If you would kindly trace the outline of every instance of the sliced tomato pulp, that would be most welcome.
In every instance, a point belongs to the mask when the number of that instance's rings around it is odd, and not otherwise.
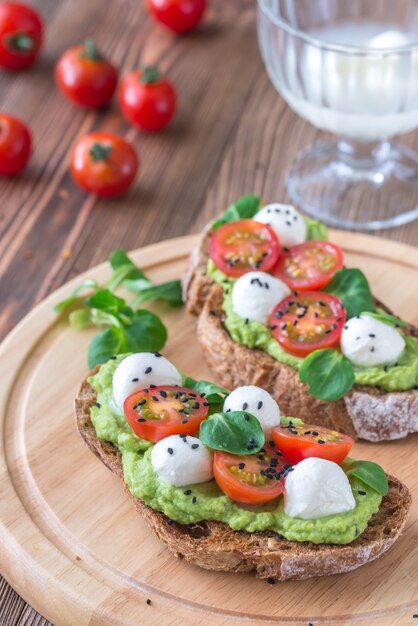
[[[216,267],[229,276],[238,277],[253,270],[267,271],[273,268],[279,258],[280,248],[278,238],[270,226],[262,224],[250,219],[246,219],[236,222],[225,224],[215,231],[210,241],[209,254]]]
[[[296,356],[303,357],[318,349],[330,348],[338,342],[346,319],[346,310],[340,300],[326,293],[317,291],[294,293],[294,294],[283,299],[274,310],[270,319],[270,327],[275,338],[285,351]]]
[[[152,442],[156,442],[168,436],[175,434],[193,435],[199,430],[200,424],[208,415],[208,404],[202,396],[189,389],[176,386],[150,386],[149,388],[136,391],[127,398],[124,403],[124,412],[127,422],[138,437]]]
[[[323,241],[310,241],[294,246],[282,254],[274,271],[274,275],[282,280],[293,290],[309,290],[320,289],[330,282],[336,271],[343,267],[343,253],[339,247],[331,243]]]
[[[290,424],[287,426],[279,426],[274,428],[272,432],[273,439],[277,447],[292,464],[296,464],[305,458],[316,457],[329,460],[339,464],[345,459],[354,444],[354,440],[349,436],[324,428],[305,424],[301,425]]]
[[[258,454],[254,455],[239,456],[220,451],[215,451],[214,458],[214,477],[221,490],[233,500],[243,504],[257,504],[271,501],[284,492],[284,479],[283,474],[290,466],[280,453],[274,454],[265,452],[263,448]]]

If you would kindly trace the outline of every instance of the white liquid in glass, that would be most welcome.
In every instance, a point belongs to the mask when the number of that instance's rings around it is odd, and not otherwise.
[[[418,34],[400,31],[399,27],[370,22],[364,23],[344,22],[309,32],[317,39],[330,43],[378,49],[400,48],[387,54],[364,53],[360,54],[321,49],[310,44],[297,42],[292,38],[287,38],[284,48],[284,58],[279,70],[271,76],[293,110],[319,128],[359,141],[375,141],[410,131],[418,126],[418,51],[402,53],[402,47],[418,42]]]

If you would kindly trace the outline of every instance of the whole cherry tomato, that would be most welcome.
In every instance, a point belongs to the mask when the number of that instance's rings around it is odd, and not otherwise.
[[[175,32],[180,34],[190,31],[200,22],[206,7],[206,0],[148,0],[148,7],[152,15],[160,22]]]
[[[157,131],[165,127],[173,118],[176,108],[176,92],[171,82],[166,78],[162,77],[156,67],[145,67],[144,69],[133,72],[124,78],[120,86],[119,97],[120,106],[123,114],[128,121],[146,131]]]
[[[58,87],[64,96],[77,105],[96,108],[101,107],[109,103],[116,89],[118,75],[115,66],[103,56],[91,40],[87,40],[84,45],[74,47],[63,53],[56,65],[55,76]]]
[[[119,195],[128,189],[132,183],[137,173],[139,165],[138,158],[132,145],[122,138],[114,134],[106,132],[94,132],[79,139],[75,145],[72,153],[70,170],[74,180],[83,190],[102,196],[107,197]]]
[[[43,32],[43,26],[42,21],[38,13],[31,7],[25,4],[10,2],[5,2],[0,4],[0,66],[9,69],[22,69],[32,64],[37,57],[42,44]]]
[[[24,168],[30,156],[31,150],[31,135],[26,125],[20,120],[12,116],[0,113],[0,175],[12,175],[17,173]]]

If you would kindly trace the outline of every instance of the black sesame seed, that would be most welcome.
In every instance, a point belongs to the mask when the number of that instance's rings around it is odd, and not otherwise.
[[[192,502],[194,504],[195,504],[197,500],[195,495],[194,497],[193,495]]]
[[[183,424],[187,424],[188,422],[188,420],[186,419],[184,419],[180,422]]]
[[[366,495],[366,492],[365,491],[360,490],[359,489],[358,494],[364,496]]]
[[[348,325],[346,325],[348,324],[344,325],[344,329],[347,330],[348,329]]]
[[[210,403],[206,402],[201,403],[204,405],[202,406],[209,406],[209,404]]]
[[[154,356],[158,358],[163,356],[162,355],[162,354],[158,352],[154,352]]]
[[[152,366],[151,368],[150,366],[146,368],[145,373],[146,374],[148,374],[152,372]]]
[[[255,444],[255,439],[253,437],[249,437],[248,439],[248,443],[253,444]]]
[[[144,418],[139,418],[138,417],[137,422],[144,422],[147,420]]]
[[[249,421],[249,416],[250,415],[246,414],[243,416],[245,421]]]
[[[156,401],[157,403],[159,400],[159,398],[158,397],[154,395],[153,397],[152,395],[152,400]]]
[[[281,534],[279,533],[276,535],[277,539],[282,540],[286,538]]]
[[[110,358],[111,360],[115,360],[117,358],[116,355],[112,355]]]
[[[321,439],[319,439],[318,438],[317,443],[321,444],[325,444],[325,441]]]
[[[239,469],[242,469],[240,470],[244,469],[245,465],[245,463],[244,462],[240,462],[238,465]]]
[[[150,384],[150,388],[152,389],[158,387],[154,384]]]
[[[275,453],[276,456],[282,457],[284,455],[278,450],[276,450]]]
[[[170,519],[168,519],[167,522],[168,525],[170,526],[174,524],[174,520]]]
[[[95,403],[95,404],[97,408],[101,408],[101,404],[98,402]]]
[[[371,347],[370,348],[370,352],[374,352],[375,351],[375,347],[373,346]]]
[[[191,489],[188,489],[183,492],[185,496],[186,495],[187,496],[191,494],[192,493]]]
[[[245,321],[246,326],[249,322],[249,318],[246,318]]]
[[[302,434],[307,435],[311,434],[311,431],[309,430],[307,431],[306,431]]]
[[[242,410],[245,411],[248,407],[248,403],[246,402],[244,402],[242,406]]]
[[[198,409],[200,406],[199,402],[195,402],[192,406],[193,409]]]
[[[143,389],[144,394],[145,393],[148,393],[150,391],[147,389]]]
[[[274,325],[270,326],[271,331],[272,330],[275,330],[277,327],[277,325]]]
[[[138,382],[139,380],[139,378],[134,378],[133,377],[132,382]]]
[[[268,584],[272,585],[276,584],[277,580],[271,577],[267,578],[267,580]]]
[[[275,447],[275,444],[273,440],[270,440],[268,443],[269,446],[271,447]]]
[[[212,309],[209,311],[210,316],[211,315],[212,316],[216,316],[216,311]]]
[[[312,431],[312,435],[314,436],[318,436],[320,434],[316,431]]]
[[[257,405],[257,409],[260,410],[262,408],[263,404],[262,400],[261,402],[260,400]]]
[[[162,390],[159,392],[161,397],[166,398],[167,396],[167,392],[163,390]]]
[[[370,338],[374,338],[377,336],[373,333],[370,333],[369,336]]]
[[[167,448],[167,450],[168,454],[172,455],[173,453],[173,449],[171,447]]]
[[[147,606],[148,605],[151,605],[152,603],[151,599],[148,598],[146,601]]]
[[[195,449],[199,448],[199,444],[192,444],[191,448],[194,449]]]
[[[206,395],[205,391],[204,393],[203,391],[200,395],[201,398],[204,398]]]

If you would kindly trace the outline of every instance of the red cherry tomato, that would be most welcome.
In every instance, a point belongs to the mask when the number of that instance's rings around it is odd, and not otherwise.
[[[343,267],[343,254],[340,248],[334,244],[323,241],[309,241],[292,247],[287,251],[282,254],[274,271],[274,275],[281,279],[293,290],[307,290],[320,289],[330,282],[336,271]]]
[[[206,0],[148,0],[148,7],[152,15],[161,23],[175,32],[180,34],[185,33],[193,29],[201,20],[206,7]]]
[[[168,386],[164,385],[136,391],[127,398],[124,403],[124,413],[128,423],[136,435],[148,441],[155,442],[171,435],[179,434],[192,435],[196,434],[202,421],[208,416],[208,403],[198,394],[190,389],[176,386]]]
[[[0,175],[12,175],[17,173],[24,168],[30,156],[31,150],[31,136],[28,128],[22,121],[12,116],[0,113]]]
[[[306,291],[299,294],[295,293],[283,299],[274,310],[270,319],[270,327],[275,338],[285,351],[297,356],[304,357],[316,350],[333,347],[339,340],[346,318],[346,311],[340,300],[326,293],[317,291]]]
[[[305,424],[301,425],[290,424],[287,426],[278,426],[273,429],[272,434],[273,439],[277,447],[292,464],[296,464],[305,458],[316,457],[329,460],[339,464],[345,459],[354,444],[354,440],[350,437],[344,434],[324,428]]]
[[[41,18],[34,8],[22,3],[6,2],[0,3],[0,66],[9,69],[21,69],[30,65],[36,60],[42,44],[43,32],[43,26]]]
[[[209,248],[209,254],[211,259],[220,270],[229,276],[238,277],[250,271],[258,270],[263,271],[268,271],[275,265],[279,257],[280,249],[278,238],[270,226],[262,224],[250,219],[245,219],[239,221],[225,224],[218,228],[211,237]]]
[[[74,180],[82,189],[100,196],[113,196],[121,194],[129,188],[135,178],[139,165],[137,156],[132,145],[122,138],[114,134],[105,132],[94,132],[79,139],[73,149],[71,160],[71,173]]]
[[[215,451],[214,458],[214,477],[220,489],[231,499],[243,504],[256,504],[268,502],[278,497],[284,490],[283,468],[286,463],[282,456],[269,456],[265,451],[254,455],[239,456],[220,451]]]
[[[161,76],[155,67],[146,67],[142,70],[134,71],[123,79],[119,92],[119,101],[122,112],[126,119],[131,123],[146,131],[157,131],[167,126],[174,116],[176,109],[176,93],[172,84],[168,79]]]
[[[100,53],[92,41],[88,40],[84,45],[75,47],[68,50],[58,60],[55,70],[55,76],[58,87],[64,96],[77,105],[95,108],[101,107],[109,103],[115,91],[117,83],[117,71],[113,64]]]

